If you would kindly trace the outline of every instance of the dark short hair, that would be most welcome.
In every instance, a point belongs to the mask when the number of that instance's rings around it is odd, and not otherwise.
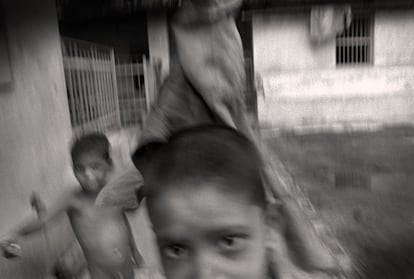
[[[263,163],[256,147],[250,140],[234,129],[217,125],[205,125],[178,132],[170,137],[166,143],[160,145],[158,149],[150,155],[150,159],[143,173],[145,184],[145,193],[149,204],[154,197],[171,187],[197,187],[201,185],[181,186],[183,181],[196,178],[198,180],[203,179],[207,181],[218,178],[223,182],[216,186],[221,191],[233,194],[242,194],[255,205],[265,208],[266,202],[265,193],[262,178]],[[134,154],[133,159],[135,164],[142,159],[136,157],[144,155],[138,151]]]
[[[72,161],[75,162],[82,155],[89,153],[93,153],[98,155],[110,163],[112,162],[110,155],[110,144],[105,134],[97,132],[93,132],[82,136],[75,140],[71,148],[71,153]]]

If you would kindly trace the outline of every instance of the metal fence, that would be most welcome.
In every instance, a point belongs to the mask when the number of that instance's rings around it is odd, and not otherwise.
[[[88,42],[66,38],[62,38],[62,47],[63,61],[72,126],[75,134],[88,131],[104,131],[110,129],[115,129],[121,126],[116,75],[114,52],[112,48]]]
[[[156,92],[158,87],[159,71],[158,71],[160,64],[152,61],[143,56],[142,63],[126,61],[123,62],[117,61],[116,70],[119,99],[121,122],[123,126],[135,125],[137,124],[142,125],[150,108],[151,104],[155,99]]]

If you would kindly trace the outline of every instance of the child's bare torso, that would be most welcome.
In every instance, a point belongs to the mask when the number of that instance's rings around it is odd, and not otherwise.
[[[75,234],[82,248],[89,265],[97,265],[112,270],[120,268],[131,259],[131,252],[129,244],[129,236],[124,213],[120,208],[110,207],[95,207],[95,199],[80,193],[74,197],[72,205],[73,210],[69,212],[70,221]]]

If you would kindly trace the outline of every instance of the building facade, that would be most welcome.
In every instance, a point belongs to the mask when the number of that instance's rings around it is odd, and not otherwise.
[[[353,20],[348,30],[322,44],[316,45],[310,41],[310,9],[303,9],[299,11],[256,11],[251,14],[252,26],[255,75],[261,79],[262,94],[258,94],[258,114],[260,125],[264,128],[289,129],[293,127],[320,127],[356,125],[365,125],[412,123],[414,119],[413,108],[414,98],[414,9],[352,9]]]

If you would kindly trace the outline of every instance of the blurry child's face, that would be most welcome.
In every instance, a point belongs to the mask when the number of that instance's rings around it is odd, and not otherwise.
[[[211,183],[207,183],[202,187],[192,191],[190,187],[179,188],[173,191],[169,190],[153,199],[148,207],[154,228],[165,273],[168,279],[262,279],[266,278],[266,269],[265,246],[267,229],[263,210],[247,201],[242,195],[225,193],[219,190]]]
[[[101,189],[107,182],[108,175],[111,170],[111,164],[100,155],[92,152],[79,155],[73,163],[74,172],[77,179],[84,190],[88,192],[95,193],[99,192]]]

